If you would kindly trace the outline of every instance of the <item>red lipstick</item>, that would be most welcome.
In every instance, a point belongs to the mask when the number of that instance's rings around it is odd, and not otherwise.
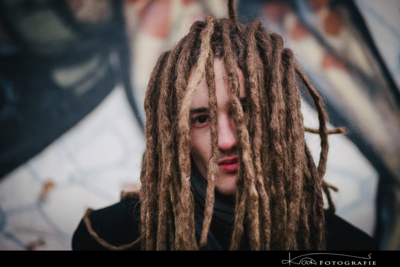
[[[238,158],[237,156],[233,156],[233,157],[226,158],[219,161],[218,164],[220,169],[225,172],[236,172],[238,169]]]

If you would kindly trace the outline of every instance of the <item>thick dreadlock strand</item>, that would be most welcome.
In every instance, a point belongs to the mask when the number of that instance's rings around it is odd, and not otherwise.
[[[180,110],[187,85],[187,83],[190,73],[190,71],[193,66],[193,61],[191,57],[191,52],[196,43],[197,39],[198,39],[202,29],[205,27],[206,23],[202,21],[196,21],[191,27],[190,31],[187,37],[188,41],[184,44],[183,48],[176,65],[176,72],[177,78],[175,84],[176,89],[178,97],[178,104],[177,109]]]
[[[158,111],[159,117],[158,115],[159,134],[161,142],[159,142],[158,147],[159,153],[161,154],[160,165],[160,169],[165,170],[160,173],[158,191],[158,195],[160,196],[158,206],[159,210],[158,217],[157,244],[156,248],[159,250],[166,250],[166,241],[168,228],[166,222],[170,212],[168,208],[169,191],[167,186],[170,182],[172,178],[173,172],[172,173],[175,152],[173,148],[174,139],[171,120],[172,114],[170,105],[175,102],[173,98],[174,96],[173,83],[174,65],[178,58],[183,46],[186,42],[186,38],[183,38],[170,54],[165,68],[162,75],[161,86],[161,91],[159,99]]]
[[[141,184],[142,182],[140,198],[142,203],[141,210],[141,224],[142,248],[147,249],[148,242],[151,238],[148,229],[154,229],[151,222],[154,212],[157,212],[157,207],[154,207],[154,199],[146,197],[151,193],[154,188],[154,179],[157,179],[158,175],[158,164],[150,164],[158,161],[157,145],[158,143],[158,134],[156,126],[157,114],[157,106],[160,93],[159,91],[159,87],[156,86],[159,81],[159,73],[162,69],[170,52],[168,51],[161,55],[151,75],[148,88],[146,93],[144,107],[146,115],[146,127],[145,134],[147,143],[146,148],[146,152],[144,158],[144,164],[145,172],[144,176],[141,176]],[[149,213],[153,212],[153,214]]]
[[[346,132],[346,131],[344,127],[340,127],[330,130],[328,130],[328,134],[345,134]],[[318,134],[320,133],[319,129],[311,129],[313,128],[304,127],[305,131],[308,132]]]
[[[238,24],[237,14],[236,12],[234,0],[228,0],[228,12],[230,20],[236,25]]]
[[[283,60],[285,68],[284,82],[285,94],[287,105],[287,135],[290,152],[290,162],[291,168],[285,167],[291,169],[290,178],[294,186],[287,187],[288,205],[288,223],[287,232],[289,249],[298,249],[298,245],[296,239],[296,234],[299,217],[301,216],[301,211],[300,206],[303,187],[303,172],[302,167],[304,159],[304,155],[301,148],[304,147],[304,135],[303,118],[300,109],[301,105],[299,92],[295,82],[296,80],[294,66],[294,59],[293,52],[289,49],[284,49],[282,61]]]
[[[296,71],[302,81],[308,90],[312,97],[314,101],[315,106],[317,110],[320,124],[318,132],[320,136],[321,140],[321,147],[320,158],[318,166],[318,170],[319,178],[322,180],[326,170],[327,157],[329,148],[328,139],[328,134],[340,134],[345,133],[344,128],[337,128],[333,130],[328,131],[326,125],[327,117],[323,107],[323,101],[321,97],[297,64],[296,65]],[[330,195],[329,188],[334,189],[332,190],[337,191],[337,188],[330,186],[324,181],[322,181],[322,188],[328,200],[329,210],[335,211],[335,206],[332,200]],[[307,127],[307,131],[315,133],[316,131]]]
[[[188,178],[190,178],[190,148],[189,144],[190,134],[190,125],[189,121],[190,107],[193,96],[200,82],[204,76],[207,59],[211,51],[210,39],[214,31],[214,25],[215,19],[212,15],[208,15],[206,19],[207,25],[201,33],[201,50],[199,59],[197,62],[197,67],[195,71],[193,80],[189,84],[185,95],[182,104],[179,117],[179,129],[180,133],[179,150],[179,161],[181,168],[181,179],[182,183],[181,200],[181,208],[180,215],[183,223],[182,228],[183,242],[186,249],[196,249],[198,245],[190,243],[190,236],[194,234],[194,216],[193,199],[190,193],[190,182]]]
[[[261,88],[265,88],[264,90],[260,90],[261,107],[262,121],[262,136],[261,157],[263,169],[263,173],[262,173],[266,190],[271,202],[271,198],[275,195],[275,187],[270,178],[271,174],[271,169],[272,165],[270,159],[269,125],[271,116],[270,115],[270,108],[269,99],[267,95],[266,89],[270,88],[271,78],[270,80],[271,67],[270,60],[272,57],[272,53],[273,49],[271,45],[270,35],[261,27],[255,34],[256,40],[258,44],[259,54],[263,64],[263,68],[264,84]],[[271,217],[271,208],[270,213],[269,217]],[[269,230],[270,234],[271,236],[271,230]]]
[[[309,163],[309,159],[306,153],[306,148],[308,149],[307,145],[305,142],[303,150],[304,149],[303,155],[304,154],[305,155],[303,169],[304,178],[303,187],[304,189],[302,193],[302,199],[304,199],[304,206],[307,213],[307,216],[308,224],[310,232],[315,230],[315,228],[313,223],[316,221],[312,217],[316,214],[315,212],[315,208],[317,201],[317,199],[315,191],[315,183],[313,175],[312,177],[311,169],[309,169],[316,165],[310,165]],[[311,237],[307,237],[309,238],[310,247],[311,249]]]
[[[246,206],[248,207],[249,225],[250,230],[249,234],[250,238],[250,245],[252,250],[258,250],[260,245],[259,221],[258,206],[258,193],[255,186],[255,178],[254,167],[252,159],[252,153],[250,145],[249,134],[244,122],[244,116],[238,96],[239,96],[239,85],[236,65],[234,61],[235,57],[232,50],[229,34],[231,25],[228,20],[221,20],[222,26],[222,33],[224,48],[224,61],[228,78],[229,96],[236,127],[237,136],[238,136],[240,150],[239,152],[239,156],[243,163],[244,169],[248,178],[248,181],[244,181],[244,188],[243,193],[248,195],[248,197],[242,197],[242,199],[246,199]],[[233,240],[231,247],[234,248],[240,244],[233,242],[239,242],[240,238]],[[241,221],[235,221],[235,223],[243,223],[241,218],[237,218]]]
[[[321,147],[320,158],[318,166],[318,170],[319,176],[321,180],[325,173],[326,169],[327,156],[329,147],[328,142],[328,131],[326,125],[326,115],[323,106],[323,102],[321,97],[297,64],[296,65],[296,72],[308,90],[313,99],[316,108],[318,113],[319,122],[319,132],[321,140]]]
[[[236,195],[235,216],[234,227],[230,249],[233,250],[237,250],[240,244],[244,229],[243,228],[243,222],[245,214],[245,205],[247,198],[247,193],[244,187],[245,185],[243,179],[244,168],[243,163],[239,164],[238,176],[236,179]],[[229,21],[221,19],[220,23],[222,27],[222,40],[224,49],[223,50],[223,56],[226,69],[228,64],[225,62],[227,58],[231,59],[233,58],[232,51],[230,47],[230,35],[229,37],[230,28]],[[238,90],[239,86],[235,67],[234,71],[229,71],[230,69],[227,70],[229,91]],[[239,149],[239,157],[242,157],[242,153]]]
[[[176,78],[175,85],[177,100],[177,104],[173,109],[173,117],[178,117],[177,111],[181,110],[181,108],[185,90],[187,86],[187,81],[192,67],[194,63],[191,57],[191,52],[197,41],[200,35],[201,31],[205,27],[206,23],[201,21],[196,21],[191,27],[187,36],[187,40],[184,44],[181,52],[177,61],[175,73]],[[170,187],[169,188],[171,196],[171,200],[174,211],[175,225],[181,225],[185,222],[180,221],[183,219],[180,215],[181,206],[181,202],[179,201],[182,188],[180,179],[174,179]],[[177,227],[176,231],[175,244],[176,249],[184,249],[182,227]],[[179,145],[178,120],[173,120],[173,130],[176,134],[174,141],[174,151],[178,151]],[[175,160],[175,167],[173,171],[173,177],[178,177],[181,175],[179,159],[178,156]]]
[[[305,228],[307,234],[312,231],[315,235],[310,236],[309,241],[305,239],[306,245],[310,247],[310,249],[315,249],[322,250],[326,248],[324,228],[324,213],[323,209],[322,186],[322,177],[319,176],[318,170],[313,160],[312,156],[306,143],[304,141],[304,153],[306,158],[304,172],[305,181],[304,185],[305,189],[303,192],[305,207],[308,214],[307,223],[302,223],[302,226],[307,226]],[[300,221],[305,222],[304,217],[302,217]],[[300,208],[303,209],[303,203]]]
[[[172,212],[173,217],[170,221],[174,224],[170,227],[173,231],[173,235],[171,235],[171,238],[170,243],[172,243],[171,248],[172,250],[176,250],[180,247],[179,242],[177,235],[177,226],[180,223],[178,219],[179,217],[178,213],[179,199],[177,189],[178,188],[176,178],[169,184],[169,190],[171,198],[171,200],[170,198],[173,214]]]
[[[257,21],[247,26],[246,40],[248,41],[247,46],[247,57],[246,62],[247,70],[249,73],[248,84],[248,94],[250,97],[251,105],[254,108],[250,111],[249,118],[255,121],[252,124],[252,131],[254,134],[252,145],[256,170],[257,189],[260,193],[260,209],[259,209],[261,221],[263,225],[261,234],[262,242],[259,248],[269,250],[270,234],[270,225],[271,223],[269,207],[269,197],[265,189],[261,159],[262,137],[262,130],[260,94],[259,92],[264,86],[263,64],[258,54],[255,37],[255,31],[259,30],[261,26],[261,22]]]
[[[324,224],[324,215],[323,206],[321,185],[323,185],[318,176],[318,171],[315,165],[310,150],[305,143],[305,152],[307,159],[307,161],[311,176],[313,185],[313,195],[314,193],[312,204],[310,216],[312,217],[312,221],[314,229],[315,229],[316,233],[311,241],[312,249],[322,250],[325,249],[326,243],[325,245]]]
[[[310,230],[308,216],[309,216],[307,207],[306,206],[306,199],[304,195],[305,194],[301,194],[300,207],[300,215],[296,235],[298,247],[298,249],[305,250],[309,250],[310,248]]]
[[[329,189],[331,189],[336,192],[339,190],[335,187],[329,184],[324,181],[322,183],[322,188],[327,198],[328,204],[328,209],[333,212],[337,211],[336,210],[336,208],[333,202]]]
[[[208,57],[206,71],[206,79],[208,88],[210,112],[211,143],[212,153],[211,157],[209,161],[208,166],[207,181],[208,181],[205,207],[204,216],[203,228],[200,241],[200,246],[203,247],[207,241],[207,237],[212,217],[214,202],[215,192],[214,194],[216,180],[218,177],[218,167],[217,163],[218,155],[218,150],[217,146],[218,142],[217,127],[217,102],[215,93],[214,72],[213,62],[214,58],[212,51]]]
[[[121,251],[121,250],[125,250],[131,248],[140,244],[141,239],[140,237],[132,243],[119,246],[119,247],[114,246],[110,244],[103,239],[98,236],[98,235],[92,228],[89,216],[93,210],[91,209],[87,209],[83,219],[89,233],[97,242],[106,248],[110,250]]]
[[[271,241],[274,245],[276,249],[284,249],[287,242],[280,237],[285,234],[285,230],[287,217],[286,212],[286,202],[284,188],[284,156],[282,144],[283,135],[281,127],[280,118],[283,110],[283,101],[281,81],[282,77],[281,70],[281,55],[283,48],[283,42],[281,37],[274,33],[270,35],[273,48],[274,46],[273,55],[270,63],[271,65],[271,80],[270,89],[268,96],[270,99],[270,114],[269,132],[271,148],[270,160],[273,165],[272,170],[272,183],[275,187],[275,191],[271,198],[273,202],[272,216],[273,220],[272,222],[276,230],[272,231]]]

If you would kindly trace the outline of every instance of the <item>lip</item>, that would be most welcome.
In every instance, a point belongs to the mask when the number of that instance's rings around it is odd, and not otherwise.
[[[231,157],[225,158],[219,161],[218,164],[220,169],[225,172],[236,172],[238,169],[238,157],[236,156]]]

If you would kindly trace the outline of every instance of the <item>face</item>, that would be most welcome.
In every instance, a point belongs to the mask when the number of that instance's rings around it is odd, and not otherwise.
[[[229,104],[229,91],[225,67],[222,59],[214,58],[214,68],[215,84],[217,104],[217,119],[218,141],[218,177],[216,181],[216,190],[225,195],[231,195],[235,194],[237,173],[238,169],[238,140],[232,111]],[[210,118],[208,89],[205,76],[196,91],[191,106],[191,151],[194,162],[203,177],[207,178],[208,162],[212,155]],[[246,104],[245,97],[244,78],[241,70],[237,67],[240,87],[240,99],[243,104]],[[188,81],[193,78],[194,73],[193,69]]]

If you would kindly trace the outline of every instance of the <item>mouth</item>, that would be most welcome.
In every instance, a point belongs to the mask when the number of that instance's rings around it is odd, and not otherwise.
[[[232,172],[236,172],[238,169],[238,157],[236,156],[232,156],[234,157],[224,158],[224,159],[219,161],[218,163],[219,169],[220,169],[225,172],[231,173]]]

